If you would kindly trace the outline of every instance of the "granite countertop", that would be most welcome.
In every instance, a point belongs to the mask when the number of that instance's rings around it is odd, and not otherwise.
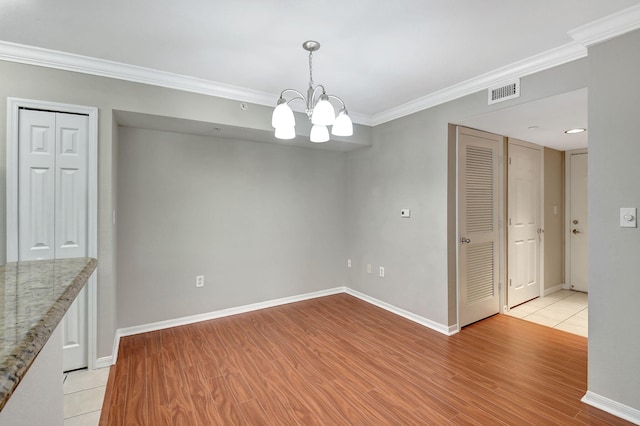
[[[97,261],[92,258],[75,258],[71,259],[41,260],[8,263],[0,268],[0,411],[2,409],[65,314],[97,266]]]

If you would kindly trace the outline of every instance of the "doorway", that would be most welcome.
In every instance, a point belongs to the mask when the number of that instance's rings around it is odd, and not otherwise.
[[[566,243],[566,282],[570,289],[583,292],[588,292],[588,230],[587,195],[588,153],[585,149],[568,151],[565,158],[566,164],[566,179],[567,195],[566,199],[567,221],[566,226],[567,232]]]
[[[7,191],[7,262],[67,257],[97,257],[97,108],[13,98],[8,98]],[[63,349],[64,371],[87,367],[95,369],[96,349],[96,312],[97,280],[95,272],[61,322],[66,342]]]
[[[565,208],[564,153],[519,140],[509,139],[504,144],[501,136],[458,126],[457,131],[458,157],[458,293],[459,323],[461,327],[502,311],[529,320],[586,336],[587,331],[584,325],[587,313],[586,296],[573,294],[565,284],[563,259]],[[495,147],[505,146],[506,158],[508,197],[505,221],[508,236],[503,240],[499,235],[492,249],[497,248],[497,259],[479,258],[472,244],[485,241],[480,238],[471,238],[473,226],[478,222],[476,207],[468,202],[490,204],[499,217],[501,209],[493,198],[489,199],[474,192],[468,197],[466,185],[473,190],[503,198],[499,184],[489,182],[497,175],[485,165],[483,173],[477,173],[480,162],[469,154],[469,146],[482,146],[492,140]],[[493,295],[484,286],[482,292],[476,288],[482,280],[488,281],[488,277],[499,279],[497,297],[503,304],[487,306]],[[507,248],[506,286],[500,289],[500,246]],[[545,215],[549,216],[550,245],[548,254],[554,258],[545,260]],[[482,305],[472,298],[481,295]],[[549,288],[545,288],[545,273],[548,277]],[[510,312],[515,306],[518,311]],[[548,262],[550,271],[545,269]],[[548,314],[554,318],[543,317]],[[545,166],[548,159],[548,171]],[[529,318],[523,317],[535,313]]]

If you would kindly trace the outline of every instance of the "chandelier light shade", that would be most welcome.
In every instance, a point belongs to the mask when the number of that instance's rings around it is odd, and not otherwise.
[[[282,98],[282,102],[278,102],[278,104],[274,110],[272,117],[272,126],[276,129],[283,127],[295,127],[295,122],[294,113],[286,102]]]
[[[342,108],[338,114],[333,125],[332,129],[332,133],[337,136],[351,136],[353,133],[353,127],[352,122],[349,117],[345,108]]]
[[[321,143],[329,141],[330,138],[328,129],[326,125],[313,124],[310,134],[310,141],[316,143]]]
[[[320,44],[315,41],[306,41],[302,47],[309,52],[309,85],[306,96],[295,89],[286,89],[282,91],[272,115],[272,126],[275,130],[275,137],[279,139],[290,139],[295,138],[295,118],[289,103],[299,99],[306,103],[306,113],[313,126],[310,135],[311,142],[318,143],[326,142],[330,140],[328,126],[332,126],[331,133],[336,136],[351,136],[353,132],[353,125],[345,105],[341,99],[334,95],[327,94],[323,85],[314,86],[312,68],[312,62],[313,52],[320,48]],[[340,104],[340,108],[337,118],[332,99]],[[293,95],[288,101],[284,96],[289,94]]]
[[[333,125],[335,120],[335,111],[332,104],[329,101],[327,95],[321,95],[313,110],[311,118],[312,124],[321,125],[326,126]]]
[[[295,127],[293,126],[288,127],[280,126],[282,127],[277,127],[275,130],[275,137],[279,139],[287,140],[290,139],[294,139],[296,135],[295,132]]]

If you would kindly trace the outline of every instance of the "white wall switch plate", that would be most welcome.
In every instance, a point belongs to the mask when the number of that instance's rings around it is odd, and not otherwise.
[[[401,217],[406,218],[410,218],[411,216],[411,210],[409,209],[401,209]]]
[[[620,208],[620,227],[627,227],[636,228],[637,226],[636,208]]]
[[[204,285],[204,276],[196,276],[196,287],[203,287]]]
[[[352,264],[351,259],[347,259],[347,267],[350,268],[352,267]]]
[[[372,268],[371,264],[367,264],[367,273],[371,273],[372,272]]]
[[[384,277],[385,276],[385,272],[384,267],[379,267],[379,275],[380,277]]]

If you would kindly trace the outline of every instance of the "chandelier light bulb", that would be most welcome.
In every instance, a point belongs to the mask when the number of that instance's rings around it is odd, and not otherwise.
[[[313,125],[311,130],[310,137],[310,141],[316,143],[321,143],[329,141],[330,138],[328,128],[323,125]]]

